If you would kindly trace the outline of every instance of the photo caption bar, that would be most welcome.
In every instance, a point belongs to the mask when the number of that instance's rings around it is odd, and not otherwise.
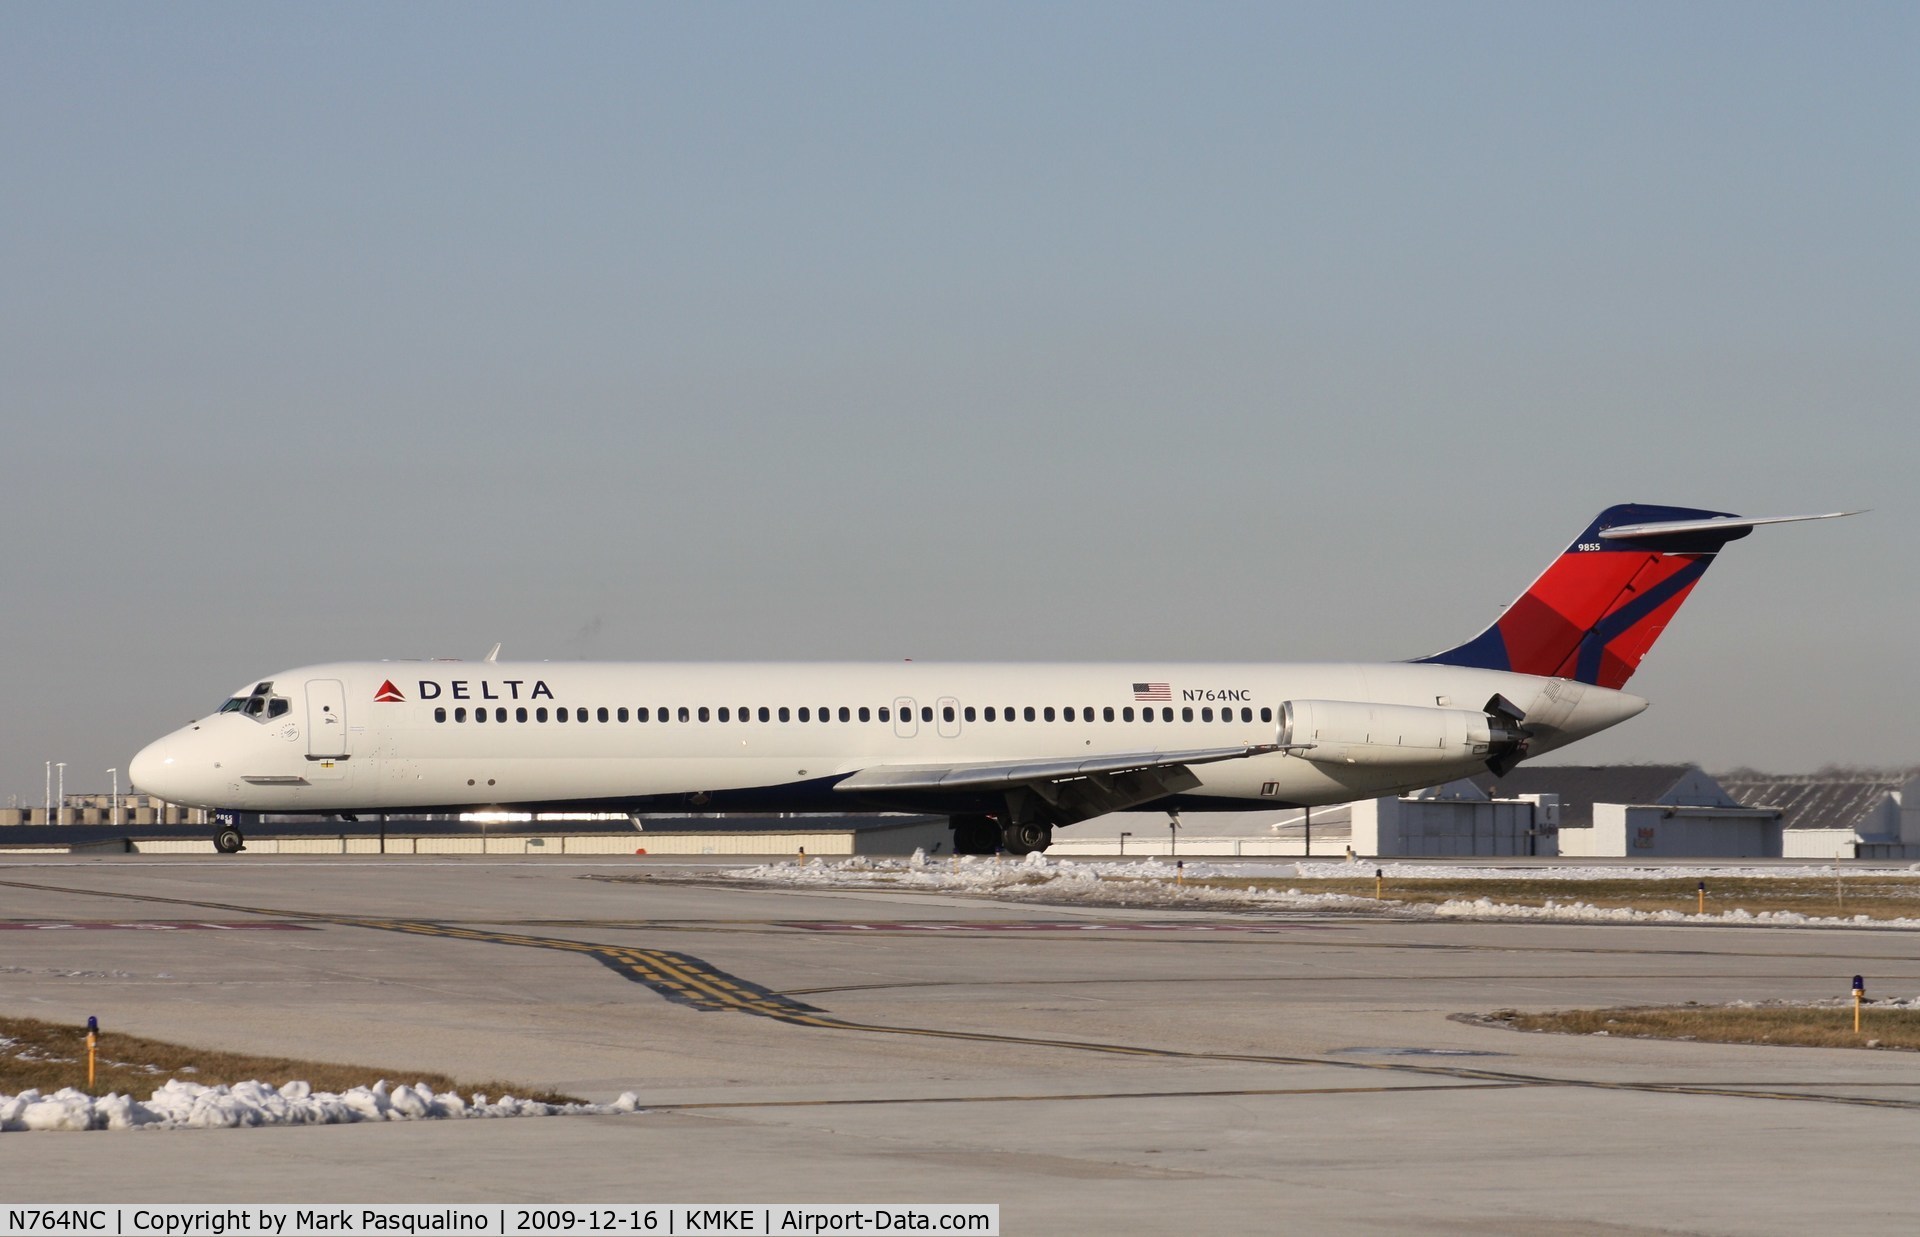
[[[481,1233],[487,1237],[683,1237],[716,1234],[756,1234],[765,1237],[830,1237],[837,1234],[946,1233],[999,1237],[999,1204],[729,1204],[381,1205],[377,1204],[310,1206],[269,1204],[229,1205],[6,1205],[0,1237],[233,1237],[379,1237]]]

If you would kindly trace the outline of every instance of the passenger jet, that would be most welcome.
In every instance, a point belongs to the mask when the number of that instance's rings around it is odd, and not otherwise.
[[[239,813],[453,812],[470,810],[772,812],[905,811],[949,816],[956,853],[1031,852],[1049,846],[1053,829],[1124,809],[1223,810],[1311,807],[1411,791],[1558,749],[1637,715],[1648,702],[1621,689],[1722,547],[1764,524],[1832,518],[1852,512],[1761,518],[1682,508],[1620,504],[1603,512],[1490,627],[1464,644],[1411,661],[1377,664],[1116,662],[1107,664],[757,663],[349,662],[289,669],[240,688],[213,713],[145,747],[129,765],[137,788],[173,802]],[[240,828],[223,822],[215,841],[227,853],[243,847]]]

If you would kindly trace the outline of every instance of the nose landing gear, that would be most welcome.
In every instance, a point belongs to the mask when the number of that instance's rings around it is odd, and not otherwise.
[[[224,854],[238,853],[246,848],[241,827],[243,817],[247,815],[236,811],[220,810],[214,813],[215,828],[214,841],[217,852]]]

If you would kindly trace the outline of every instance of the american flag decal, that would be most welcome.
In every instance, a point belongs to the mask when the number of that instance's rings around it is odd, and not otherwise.
[[[1155,702],[1171,702],[1171,689],[1168,683],[1141,683],[1135,682],[1133,686],[1134,699],[1138,701]]]

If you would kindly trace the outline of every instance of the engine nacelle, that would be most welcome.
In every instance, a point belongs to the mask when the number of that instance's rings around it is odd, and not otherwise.
[[[1526,738],[1517,719],[1501,714],[1461,709],[1379,704],[1351,701],[1302,700],[1283,703],[1278,737],[1280,744],[1297,748],[1291,754],[1318,764],[1421,767],[1441,765],[1475,759],[1488,760],[1516,750]]]

